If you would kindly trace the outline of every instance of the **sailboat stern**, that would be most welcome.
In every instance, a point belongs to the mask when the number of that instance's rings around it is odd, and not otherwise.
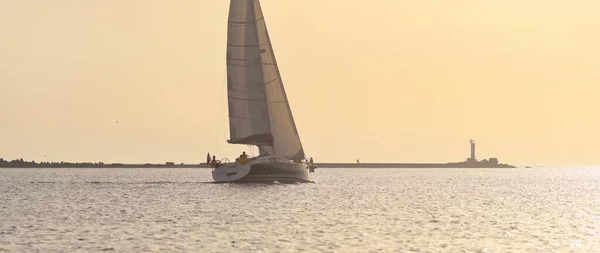
[[[219,183],[224,182],[233,182],[239,180],[243,178],[250,172],[251,164],[249,163],[245,164],[241,164],[237,162],[235,163],[229,163],[221,165],[218,167],[213,169],[212,174],[214,181]]]
[[[225,165],[214,170],[213,175],[215,182],[255,183],[280,183],[284,184],[295,183],[306,183],[313,182],[310,177],[309,166],[303,163],[295,163],[287,159],[281,157],[268,156],[251,159],[247,164],[243,165],[236,163]]]

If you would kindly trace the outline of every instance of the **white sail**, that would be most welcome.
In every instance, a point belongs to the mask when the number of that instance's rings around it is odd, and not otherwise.
[[[228,24],[227,55],[227,66],[228,100],[230,131],[230,142],[234,143],[271,145],[272,141],[265,91],[256,21],[252,0],[231,0]]]
[[[280,156],[292,159],[305,159],[304,153],[283,85],[261,8],[259,0],[231,0],[229,19],[228,44],[228,89],[231,138],[230,142],[237,143],[253,144],[259,146],[262,154]]]
[[[272,135],[274,136],[274,142],[272,146],[272,151],[274,155],[285,157],[292,159],[304,159],[305,156],[294,120],[291,111],[277,64],[272,46],[259,0],[254,0],[255,12],[257,23],[259,44],[260,44],[262,62],[267,95]]]

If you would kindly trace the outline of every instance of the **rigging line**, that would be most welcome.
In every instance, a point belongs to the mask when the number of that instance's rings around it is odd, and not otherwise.
[[[218,116],[220,116],[219,121],[221,125],[222,133],[222,139],[226,139],[225,128],[226,128],[225,123],[225,121],[222,116],[225,114],[224,111],[224,102],[226,97],[225,94],[227,83],[227,67],[224,72],[222,85],[221,98],[221,105],[220,107],[221,115]]]
[[[216,132],[212,147],[212,148],[216,149],[212,152],[218,152],[218,148],[219,146],[217,143],[220,138],[221,140],[221,130],[224,126],[224,122],[222,120],[223,110],[224,92],[226,84],[226,78],[227,72],[225,69],[223,77],[221,94],[219,102],[220,104],[216,121],[217,122],[213,121],[212,122],[216,123]],[[210,122],[211,122],[210,119],[206,119]]]

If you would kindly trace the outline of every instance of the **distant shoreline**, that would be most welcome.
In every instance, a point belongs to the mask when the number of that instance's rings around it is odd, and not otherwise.
[[[34,161],[25,161],[21,159],[11,161],[7,161],[0,158],[0,168],[208,168],[207,163],[191,164],[183,164],[185,163],[176,164],[172,162],[168,162],[163,164],[153,164],[149,163],[141,164],[111,163],[104,163],[100,162],[96,163],[82,162],[84,163],[58,162],[45,162],[37,163]],[[473,161],[449,163],[315,163],[316,168],[516,168],[516,166],[485,161]]]
[[[109,163],[91,163],[85,162],[81,163],[59,162],[44,162],[40,163],[30,162],[4,162],[0,161],[0,168],[198,168],[207,167],[207,164],[176,164],[172,163],[158,164],[151,164],[149,163],[141,164]]]
[[[480,162],[473,163],[469,162],[460,162],[456,163],[315,163],[317,168],[517,168],[516,166],[505,164],[496,164]]]

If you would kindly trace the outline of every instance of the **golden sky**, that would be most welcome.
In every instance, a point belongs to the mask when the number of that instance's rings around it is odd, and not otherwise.
[[[342,0],[261,0],[263,9],[287,93],[306,154],[317,161],[406,162],[440,162],[465,160],[469,153],[469,138],[478,142],[478,158],[498,157],[500,161],[520,165],[600,164],[600,102],[597,98],[600,93],[600,1],[592,0],[415,1],[393,0],[352,1]],[[163,0],[1,0],[0,8],[0,157],[58,161],[153,162],[203,162],[207,152],[232,158],[248,147],[225,144],[228,137],[227,105],[224,91],[226,28],[229,1]]]

